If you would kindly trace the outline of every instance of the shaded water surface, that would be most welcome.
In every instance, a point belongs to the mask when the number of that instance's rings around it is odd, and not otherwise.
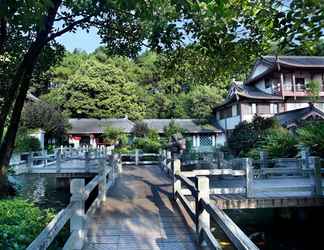
[[[56,210],[59,210],[65,207],[69,203],[70,195],[69,186],[62,188],[57,188],[56,182],[56,178],[52,176],[42,177],[44,176],[30,175],[21,175],[19,176],[11,176],[10,180],[15,183],[18,190],[18,195],[25,199],[32,201],[38,206],[42,208],[52,208]]]
[[[271,208],[267,209],[248,209],[226,210],[226,212],[231,218],[258,246],[261,250],[307,250],[324,249],[321,239],[323,233],[321,229],[324,221],[323,216],[324,208],[319,208]],[[214,225],[214,234],[221,242],[225,250],[235,249],[229,242],[228,240],[218,227]]]

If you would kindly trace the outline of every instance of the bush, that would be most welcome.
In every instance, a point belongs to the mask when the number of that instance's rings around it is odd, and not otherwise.
[[[151,153],[157,153],[161,147],[161,144],[159,136],[157,132],[153,130],[149,130],[146,137],[142,138],[143,137],[134,139],[133,147],[138,149],[142,149],[144,152]]]
[[[104,138],[107,143],[111,145],[114,145],[119,144],[119,146],[121,146],[127,144],[127,139],[128,141],[127,135],[123,132],[124,131],[118,128],[108,127],[107,127],[104,132]]]
[[[300,144],[309,147],[313,155],[320,156],[324,156],[324,122],[320,121],[315,121],[311,122],[307,122],[302,128],[297,129],[297,133],[298,139]]]
[[[41,148],[40,142],[37,138],[30,136],[26,134],[18,134],[17,137],[15,147],[15,152],[24,152],[39,151]]]
[[[270,129],[266,130],[263,140],[259,143],[259,147],[257,147],[261,150],[264,150],[268,152],[270,158],[287,157],[294,157],[297,155],[298,151],[297,146],[296,148],[297,143],[297,139],[294,135],[290,134],[288,130],[284,128],[273,128],[275,129]],[[249,153],[251,158],[256,158],[256,151],[252,149]]]
[[[21,199],[5,199],[0,201],[0,249],[5,249],[9,250],[14,249],[25,249],[37,236],[40,233],[53,217],[54,215],[51,211],[47,210],[41,210],[32,204],[25,201]]]
[[[277,121],[271,118],[264,118],[259,116],[255,116],[252,121],[249,123],[245,121],[238,124],[228,138],[227,144],[231,151],[234,156],[246,156],[251,149],[255,148],[259,141],[263,139],[265,131],[270,128],[275,128],[280,127]]]

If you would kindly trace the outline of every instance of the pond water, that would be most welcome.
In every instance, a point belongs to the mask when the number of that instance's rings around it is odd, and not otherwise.
[[[69,187],[61,188],[58,189],[56,185],[56,178],[50,177],[51,176],[46,177],[34,175],[21,175],[17,176],[10,176],[9,178],[11,182],[15,183],[18,190],[18,195],[25,199],[32,201],[38,206],[42,208],[52,208],[56,210],[59,210],[65,207],[69,203],[70,195]]]
[[[324,247],[320,246],[321,242],[322,232],[321,228],[324,221],[323,208],[292,208],[278,209],[256,209],[234,210],[226,210],[226,212],[243,231],[252,238],[255,243],[263,250],[301,250],[324,249]],[[69,203],[70,195],[68,186],[58,189],[56,187],[56,180],[52,177],[45,177],[25,175],[10,177],[10,180],[16,183],[19,191],[19,195],[34,202],[41,208],[52,208],[56,210],[63,208]],[[229,250],[234,249],[219,228],[218,229],[214,224],[212,230],[217,239],[219,239],[225,250]]]

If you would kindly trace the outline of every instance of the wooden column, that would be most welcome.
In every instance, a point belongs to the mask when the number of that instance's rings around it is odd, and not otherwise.
[[[253,168],[251,159],[247,158],[243,158],[242,161],[243,169],[247,170],[246,171],[246,194],[247,198],[249,198],[254,197],[253,182]]]
[[[196,214],[197,218],[196,225],[196,231],[198,235],[198,238],[201,234],[201,231],[203,227],[207,229],[205,230],[210,230],[210,216],[208,212],[204,209],[199,206],[199,202],[202,198],[208,205],[210,202],[210,195],[209,178],[205,176],[197,176],[196,179],[196,185],[198,192],[197,191],[196,202]],[[199,243],[203,245],[202,239],[199,239]]]
[[[32,173],[33,161],[33,157],[31,151],[27,156],[26,164],[27,170],[28,173]]]
[[[72,216],[70,220],[70,232],[74,234],[76,238],[75,239],[75,244],[73,249],[76,250],[81,250],[83,247],[85,239],[85,202],[83,196],[85,186],[85,182],[84,179],[73,179],[71,180],[70,189],[72,195],[71,198],[71,203],[73,204],[72,209]]]
[[[295,72],[293,72],[292,74],[292,78],[293,90],[294,98],[296,101],[296,83]]]

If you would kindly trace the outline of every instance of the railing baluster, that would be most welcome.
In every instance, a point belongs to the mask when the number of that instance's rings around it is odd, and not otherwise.
[[[85,239],[85,202],[83,196],[85,185],[85,180],[83,179],[72,179],[71,181],[70,188],[72,196],[71,197],[71,204],[73,204],[72,211],[73,209],[73,214],[70,221],[70,230],[71,234],[74,234],[76,238],[75,241],[74,250],[81,250],[83,247]]]

